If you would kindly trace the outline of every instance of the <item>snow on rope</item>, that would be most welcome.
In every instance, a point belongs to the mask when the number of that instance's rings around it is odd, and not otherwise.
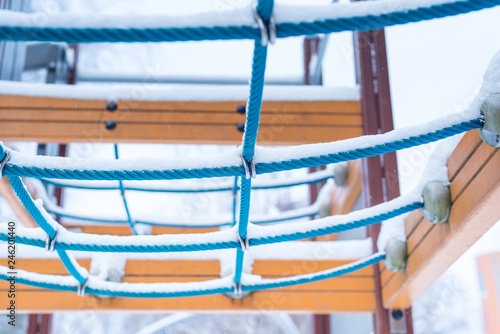
[[[242,146],[229,154],[221,156],[171,160],[153,159],[118,159],[117,149],[115,160],[87,160],[68,158],[32,157],[11,151],[0,144],[0,176],[6,175],[19,199],[40,228],[36,229],[17,228],[15,242],[56,252],[71,276],[45,275],[18,270],[17,282],[44,288],[112,296],[135,297],[173,297],[228,293],[240,298],[244,292],[303,284],[342,275],[381,261],[386,255],[380,252],[347,265],[315,273],[276,279],[263,279],[243,272],[243,259],[250,247],[304,239],[344,231],[382,222],[422,207],[421,186],[409,193],[388,202],[347,214],[315,219],[304,224],[284,223],[273,226],[258,226],[259,219],[249,220],[251,190],[311,183],[330,176],[320,174],[294,182],[251,185],[259,174],[325,165],[383,154],[436,141],[482,127],[485,119],[479,114],[478,99],[464,112],[437,119],[426,124],[397,130],[384,134],[356,138],[335,142],[274,149],[256,147],[264,83],[268,41],[272,42],[275,36],[283,37],[352,30],[367,30],[465,13],[499,5],[500,0],[461,0],[455,1],[433,0],[414,2],[393,0],[321,6],[301,6],[299,12],[293,6],[277,5],[271,0],[258,0],[254,17],[251,8],[245,7],[220,14],[183,17],[138,17],[118,19],[102,16],[86,17],[85,24],[77,16],[50,17],[43,26],[31,24],[38,15],[0,11],[0,40],[29,40],[78,42],[132,42],[231,39],[255,39],[250,88]],[[33,201],[21,179],[24,176],[47,179],[52,183],[76,187],[74,183],[59,180],[93,180],[112,181],[111,186],[97,185],[92,188],[121,190],[128,222],[133,229],[136,221],[132,220],[125,197],[125,190],[131,180],[161,180],[235,177],[232,186],[215,185],[206,191],[231,190],[236,196],[239,187],[239,214],[237,218],[234,198],[232,228],[204,234],[110,236],[76,233],[67,230],[50,216],[40,200]],[[103,281],[79,265],[70,251],[154,253],[210,251],[236,248],[234,272],[220,279],[203,282],[132,284]],[[195,192],[204,190],[199,188],[137,187],[139,191]],[[44,198],[48,210],[58,215],[68,214]],[[8,226],[0,226],[0,241],[9,240]],[[319,205],[302,209],[302,214],[313,215]],[[286,212],[279,220],[296,218],[298,212]],[[8,268],[0,266],[0,279],[8,279]]]
[[[0,11],[0,40],[25,41],[53,41],[74,43],[91,42],[152,42],[250,39],[260,40],[262,34],[253,17],[251,4],[243,7],[215,13],[203,13],[185,16],[160,15],[150,16],[127,16],[118,18],[111,15],[95,15],[82,17],[78,15],[58,14],[49,16],[42,13],[25,14],[8,11]],[[277,38],[347,31],[380,29],[385,27],[458,15],[493,7],[500,4],[500,0],[433,0],[417,1],[384,0],[374,2],[370,1],[313,6],[309,5],[295,6],[280,4],[274,6],[275,25]],[[260,15],[267,18],[267,10]]]

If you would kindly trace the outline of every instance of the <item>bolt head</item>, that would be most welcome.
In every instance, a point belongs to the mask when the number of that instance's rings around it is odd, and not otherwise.
[[[117,124],[114,120],[109,120],[105,122],[105,126],[107,130],[114,130],[116,128]]]
[[[116,111],[118,106],[117,107],[117,102],[115,101],[109,101],[106,108],[108,109],[106,110],[113,112],[111,111]]]
[[[244,132],[245,130],[245,123],[243,122],[239,123],[237,125],[237,130],[240,132]]]

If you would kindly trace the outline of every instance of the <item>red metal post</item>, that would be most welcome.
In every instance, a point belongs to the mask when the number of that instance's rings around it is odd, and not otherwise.
[[[29,317],[29,326],[27,332],[27,334],[49,334],[51,329],[52,315],[50,314],[30,314]]]
[[[371,31],[358,32],[354,38],[355,44],[356,65],[357,75],[361,88],[364,134],[370,135],[388,132],[393,129],[393,121],[384,29]],[[400,195],[396,156],[394,152],[385,155],[363,159],[362,164],[362,174],[363,192],[366,206],[372,206],[395,198]],[[375,288],[377,307],[374,317],[374,334],[385,334],[390,332],[388,311],[383,308],[381,290],[380,271],[378,265],[374,265]],[[374,252],[378,251],[376,243],[380,229],[380,223],[367,227],[367,233],[372,239]],[[411,309],[405,310],[406,316],[407,334],[413,334]]]

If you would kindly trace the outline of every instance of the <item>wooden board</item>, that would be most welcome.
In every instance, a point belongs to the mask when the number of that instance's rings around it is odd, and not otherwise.
[[[407,272],[395,274],[384,268],[382,272],[383,293],[384,305],[388,308],[406,308],[424,291],[457,259],[492,226],[500,219],[500,211],[497,206],[500,201],[500,150],[489,147],[481,141],[477,131],[472,131],[467,133],[448,160],[449,177],[453,204],[449,223],[435,225],[424,219],[419,211],[411,214],[406,221],[406,230],[409,256]]]
[[[252,312],[271,311],[310,312],[320,313],[329,312],[372,312],[375,306],[372,268],[366,268],[346,276],[293,287],[256,292],[241,300],[235,300],[223,295],[182,298],[172,298],[150,299],[122,298],[100,299],[93,296],[78,297],[75,293],[46,290],[20,284],[17,285],[16,304],[20,313],[35,312],[39,313],[72,310],[132,310],[136,311],[157,310],[165,311],[172,310],[207,311],[219,310]],[[150,260],[129,260],[126,264],[124,281],[129,283],[148,282],[178,282],[201,281],[219,278],[220,266],[218,261],[172,260],[168,261]],[[323,270],[342,265],[351,262],[343,260],[302,261],[282,260],[255,260],[253,273],[268,278],[277,278]],[[67,275],[66,270],[58,259],[17,259],[16,268],[41,273]],[[7,303],[8,282],[0,281],[0,303]],[[79,263],[88,269],[90,265],[90,259],[78,259]],[[0,265],[6,265],[7,259],[0,259]]]
[[[237,128],[238,123],[245,122],[245,115],[236,112],[237,108],[244,101],[218,102],[187,102],[173,101],[163,102],[141,101],[118,101],[118,110],[111,112],[106,110],[107,100],[92,100],[0,95],[0,141],[27,141],[69,143],[74,142],[111,142],[233,144],[241,144],[242,133]],[[361,101],[263,101],[258,141],[262,144],[299,144],[332,141],[354,137],[362,135]],[[117,127],[109,131],[104,124],[108,121],[114,121]]]

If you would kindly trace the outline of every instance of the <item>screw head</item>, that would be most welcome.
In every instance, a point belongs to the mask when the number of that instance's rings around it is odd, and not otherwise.
[[[398,320],[402,319],[404,315],[403,311],[399,309],[396,309],[391,311],[391,315],[393,319]]]
[[[106,110],[113,112],[111,111],[116,111],[117,109],[117,102],[115,101],[109,101],[106,108],[108,109]]]
[[[117,124],[114,120],[109,120],[105,122],[105,126],[107,130],[114,130],[116,128]]]
[[[237,130],[240,132],[244,132],[245,130],[245,123],[243,122],[241,122],[237,124]]]
[[[237,112],[241,114],[245,114],[246,112],[246,105],[242,104],[241,104],[237,106]]]

